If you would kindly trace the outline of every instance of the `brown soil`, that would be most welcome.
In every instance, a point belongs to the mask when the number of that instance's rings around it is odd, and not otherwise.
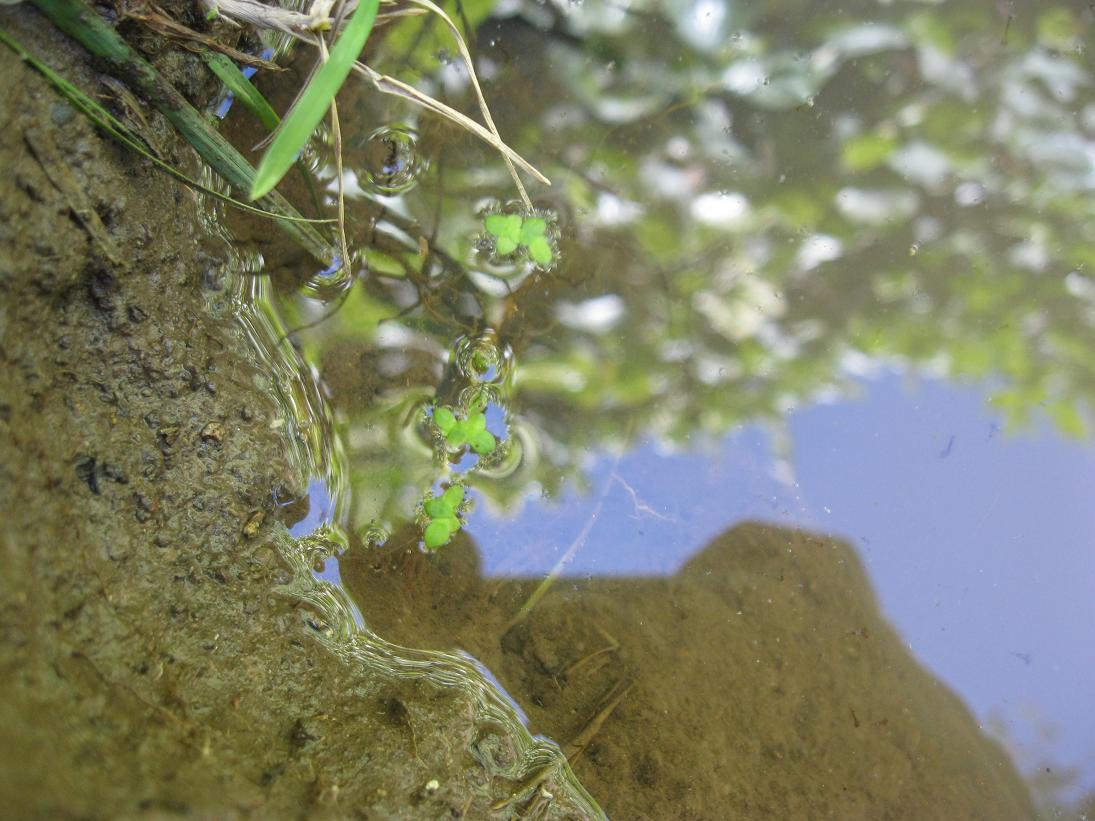
[[[468,754],[477,729],[468,693],[347,665],[305,634],[300,603],[274,592],[289,573],[268,540],[276,519],[273,501],[299,491],[276,420],[282,411],[261,384],[260,370],[235,321],[213,321],[210,306],[221,311],[228,247],[202,230],[191,193],[100,135],[37,74],[0,46],[5,90],[0,103],[0,505],[5,566],[0,582],[0,805],[11,818],[248,817],[476,818],[490,815],[489,806],[513,791]],[[29,7],[0,7],[0,26],[82,88],[122,110],[120,100],[82,54]],[[187,163],[186,154],[156,116],[150,116],[150,132],[169,161]],[[266,517],[251,539],[241,534],[260,514]],[[550,807],[553,818],[567,814],[565,797]]]

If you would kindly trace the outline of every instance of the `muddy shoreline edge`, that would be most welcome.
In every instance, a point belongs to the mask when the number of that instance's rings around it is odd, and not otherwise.
[[[246,345],[210,317],[227,251],[222,241],[202,235],[191,194],[101,136],[44,81],[4,48],[0,62],[11,89],[2,106],[0,209],[0,466],[6,568],[0,587],[0,708],[5,731],[0,797],[15,818],[218,817],[480,817],[517,785],[499,783],[468,752],[480,732],[468,694],[422,682],[361,674],[304,634],[301,605],[274,590],[291,580],[268,537],[278,525],[273,499],[301,491],[303,480],[288,462],[276,406]],[[83,55],[28,7],[0,9],[0,25],[84,88],[101,90],[100,79]],[[167,128],[152,120],[169,158],[183,153]],[[499,758],[513,753],[504,732],[494,738]]]

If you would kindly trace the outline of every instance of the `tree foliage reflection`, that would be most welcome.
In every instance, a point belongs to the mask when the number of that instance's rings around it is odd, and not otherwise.
[[[514,352],[513,380],[500,393],[517,453],[471,484],[502,506],[534,489],[553,494],[567,477],[580,484],[581,461],[590,449],[625,445],[639,435],[685,444],[755,420],[777,424],[787,409],[850,390],[857,375],[888,365],[990,384],[993,402],[1017,429],[1044,411],[1066,435],[1084,436],[1095,383],[1090,351],[1095,350],[1095,91],[1087,53],[1094,15],[1080,4],[1059,2],[1020,7],[979,2],[903,3],[851,2],[832,12],[802,0],[739,4],[710,0],[616,3],[516,0],[497,5],[464,4],[486,92],[506,140],[554,179],[553,188],[532,190],[534,205],[558,215],[558,258],[550,274],[521,263],[497,266],[481,248],[483,216],[513,199],[505,169],[487,148],[429,119],[417,123],[431,167],[415,189],[392,201],[362,192],[356,202],[369,271],[337,316],[308,335],[348,426],[359,518],[393,522],[411,517],[414,500],[436,477],[435,455],[421,433],[424,409],[467,388],[447,356],[458,336],[489,330]],[[408,61],[424,87],[466,111],[472,106],[466,74],[441,51],[435,32],[410,19],[389,30],[381,59]],[[414,119],[413,111],[378,107],[375,97],[358,107],[363,120]]]

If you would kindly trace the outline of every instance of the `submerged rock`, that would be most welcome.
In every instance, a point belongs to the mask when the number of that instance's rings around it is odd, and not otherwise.
[[[411,574],[394,543],[387,554],[362,551],[343,560],[343,577],[380,634],[395,641],[439,648],[463,647],[490,667],[527,712],[532,728],[563,743],[576,772],[611,817],[672,819],[867,818],[1029,819],[1036,816],[1028,792],[1005,751],[981,731],[963,702],[913,658],[881,613],[854,548],[841,541],[759,524],[744,524],[721,534],[672,578],[613,578],[559,581],[521,623],[509,624],[536,582],[479,578],[475,548],[462,536],[440,556],[418,560]]]

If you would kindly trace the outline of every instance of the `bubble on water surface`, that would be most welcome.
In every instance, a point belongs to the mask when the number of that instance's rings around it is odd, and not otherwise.
[[[513,373],[513,352],[509,345],[501,341],[493,330],[489,329],[477,335],[459,337],[454,348],[454,362],[461,375],[472,383],[503,385],[507,384]]]
[[[398,126],[388,126],[375,130],[364,140],[358,172],[362,187],[374,193],[385,195],[394,195],[411,189],[417,182],[420,175],[428,166],[417,150],[417,134],[410,129]]]
[[[390,533],[384,525],[377,521],[373,520],[367,522],[357,530],[357,534],[363,545],[369,548],[377,548],[384,545],[390,537]]]
[[[301,287],[301,294],[307,297],[325,303],[331,303],[344,296],[354,282],[353,269],[357,261],[358,254],[351,251],[351,259],[349,264],[344,265],[340,255],[336,254],[328,266],[310,276]]]

